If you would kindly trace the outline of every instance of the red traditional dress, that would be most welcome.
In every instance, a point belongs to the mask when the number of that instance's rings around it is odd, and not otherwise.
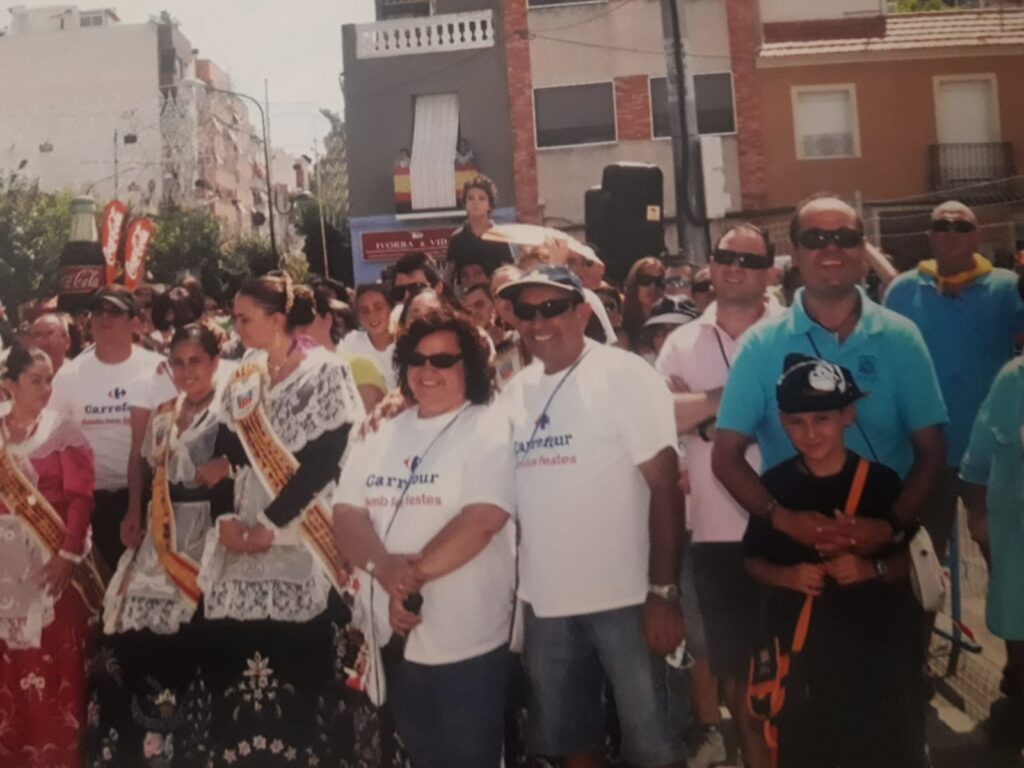
[[[76,576],[56,601],[38,587],[39,569],[55,555],[31,522],[4,503],[4,485],[0,482],[0,765],[8,768],[75,768],[79,765],[79,737],[85,718],[85,664],[90,612],[79,588],[78,567]],[[93,503],[94,468],[92,451],[78,427],[61,419],[54,411],[44,411],[36,432],[21,444],[0,445],[37,493],[47,501],[63,524],[50,526],[50,542],[60,541],[59,549],[74,557],[85,554],[88,548],[88,532]]]

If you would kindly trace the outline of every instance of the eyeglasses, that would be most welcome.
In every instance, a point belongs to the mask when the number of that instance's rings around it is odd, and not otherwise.
[[[409,353],[406,366],[414,368],[419,368],[424,366],[429,363],[432,368],[440,370],[449,369],[464,359],[461,354],[443,353],[439,353],[432,355],[424,355],[418,352],[414,351]]]
[[[938,219],[932,221],[931,228],[933,232],[940,233],[945,233],[954,232],[964,234],[975,231],[977,227],[973,222],[961,219],[957,220]]]
[[[673,287],[684,288],[690,286],[690,282],[685,278],[676,276],[676,277],[665,278],[664,285],[667,287]]]
[[[520,321],[532,321],[538,314],[547,320],[563,314],[580,302],[571,298],[559,298],[548,300],[538,304],[531,304],[523,302],[518,302],[513,305],[513,313]]]
[[[712,260],[716,263],[725,266],[736,264],[743,268],[748,269],[760,270],[767,269],[773,265],[774,261],[770,256],[745,252],[741,252],[724,249],[717,249],[712,254]]]
[[[798,237],[798,244],[805,249],[814,250],[824,249],[830,243],[839,248],[853,248],[861,244],[864,236],[861,231],[850,228],[842,228],[831,230],[813,228],[801,231]]]
[[[664,288],[666,282],[662,276],[641,273],[636,276],[636,286],[644,287],[655,286],[659,288]]]
[[[425,283],[418,282],[414,283],[393,286],[390,291],[390,296],[393,302],[398,303],[403,302],[409,293],[414,291],[416,292],[430,287]]]

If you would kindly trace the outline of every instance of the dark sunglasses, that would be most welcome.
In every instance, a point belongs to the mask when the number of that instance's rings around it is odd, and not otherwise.
[[[424,366],[429,363],[432,368],[442,370],[451,368],[463,359],[462,354],[440,353],[432,355],[424,355],[418,352],[414,351],[409,353],[406,366],[414,368],[419,368]]]
[[[805,249],[814,250],[824,249],[830,243],[839,248],[853,248],[861,244],[863,240],[863,232],[849,228],[843,228],[828,230],[814,228],[801,231],[798,237],[798,244]]]
[[[702,293],[710,291],[712,287],[712,284],[710,280],[702,280],[700,281],[695,281],[692,285],[692,292],[696,294],[697,293]]]
[[[644,287],[655,286],[660,288],[664,288],[665,284],[664,278],[660,276],[640,273],[636,277],[636,281],[637,286]]]
[[[741,267],[747,269],[762,270],[770,268],[774,263],[773,258],[766,255],[735,251],[724,249],[716,249],[712,254],[712,260],[716,263],[725,266],[737,264]]]
[[[532,321],[538,314],[545,319],[550,319],[563,314],[580,302],[571,298],[558,298],[548,300],[538,304],[531,304],[523,302],[516,302],[513,306],[513,313],[519,320]]]
[[[933,221],[931,225],[931,231],[938,233],[945,233],[954,232],[964,234],[972,232],[976,230],[976,225],[970,221],[964,220],[953,220],[939,219]]]
[[[390,291],[390,296],[393,302],[399,303],[404,301],[410,291],[418,291],[430,287],[425,283],[416,283],[393,286]]]

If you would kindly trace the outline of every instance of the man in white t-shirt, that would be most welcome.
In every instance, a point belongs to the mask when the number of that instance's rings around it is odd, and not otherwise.
[[[776,303],[769,303],[766,293],[773,271],[772,248],[764,232],[753,224],[738,224],[723,235],[713,250],[709,266],[716,299],[696,320],[671,333],[662,348],[655,365],[675,392],[676,425],[686,450],[690,488],[687,522],[692,531],[692,545],[688,554],[692,558],[698,601],[705,628],[711,676],[721,682],[725,701],[738,728],[745,765],[756,768],[768,765],[768,754],[759,729],[749,719],[746,704],[746,685],[753,634],[756,627],[756,586],[743,568],[742,540],[749,520],[746,512],[713,475],[711,467],[711,432],[721,395],[742,334],[762,319],[779,314],[783,309]],[[718,716],[705,723],[703,713],[717,713],[717,706],[702,707],[702,686],[695,683],[694,690],[701,733],[694,740],[694,755],[699,755],[704,744],[722,740],[717,733]],[[760,455],[755,444],[747,449],[747,460],[756,471],[760,466]],[[695,668],[695,682],[701,677]],[[716,686],[711,682],[712,697]]]
[[[670,724],[664,659],[683,641],[683,625],[677,581],[684,526],[670,392],[660,378],[641,357],[584,339],[584,331],[591,313],[578,278],[563,267],[543,266],[499,291],[512,302],[524,340],[540,364],[526,368],[510,381],[500,400],[512,422],[518,521],[521,529],[520,596],[525,602],[525,665],[529,682],[529,746],[535,753],[566,758],[568,766],[603,766],[605,727],[602,691],[606,678],[612,686],[621,723],[623,759],[635,766],[682,766],[685,750]]]
[[[95,507],[92,518],[93,543],[109,567],[114,569],[125,547],[122,541],[121,524],[129,504],[128,484],[129,464],[133,441],[133,420],[144,425],[150,410],[175,395],[175,387],[162,357],[133,344],[135,308],[131,294],[119,286],[109,286],[98,291],[92,303],[91,327],[95,346],[64,365],[54,379],[50,407],[65,413],[80,425],[94,453],[96,474]]]

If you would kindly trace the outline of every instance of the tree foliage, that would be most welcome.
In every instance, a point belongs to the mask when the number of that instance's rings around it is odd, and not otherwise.
[[[60,252],[69,235],[71,222],[70,207],[72,195],[66,192],[51,194],[40,191],[36,182],[26,180],[12,174],[6,178],[0,178],[0,300],[12,313],[20,303],[52,295],[56,289]]]
[[[956,2],[948,2],[945,0],[898,0],[897,5],[897,11],[903,13],[935,11],[949,10],[954,7],[964,5],[964,3]]]

